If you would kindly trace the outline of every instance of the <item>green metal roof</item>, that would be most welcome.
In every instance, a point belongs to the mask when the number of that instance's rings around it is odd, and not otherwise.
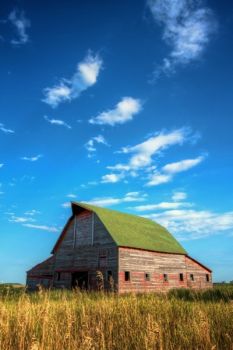
[[[134,215],[120,212],[119,211],[107,209],[80,202],[72,202],[72,206],[78,206],[94,212],[102,222],[118,246],[122,246],[169,253],[187,254],[187,253],[174,237],[163,227],[157,223],[149,219]]]

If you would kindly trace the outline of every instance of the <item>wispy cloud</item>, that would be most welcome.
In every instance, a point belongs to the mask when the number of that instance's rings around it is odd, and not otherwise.
[[[13,215],[9,218],[9,222],[19,223],[34,222],[35,220],[33,218],[29,217],[21,217]]]
[[[191,204],[190,203],[182,202],[162,202],[160,203],[154,204],[150,204],[137,206],[132,208],[133,209],[139,212],[149,211],[156,210],[174,209],[179,209],[177,208],[191,206]]]
[[[204,156],[200,156],[194,159],[188,159],[177,162],[166,164],[162,169],[165,173],[174,174],[181,172],[186,171],[193,167],[197,166],[199,164],[204,160]]]
[[[216,31],[217,24],[213,13],[211,9],[203,5],[203,1],[187,0],[148,0],[147,2],[150,10],[156,22],[163,26],[163,38],[171,48],[169,55],[163,59],[163,63],[158,68],[155,72],[156,78],[162,73],[169,74],[173,73],[178,65],[184,65],[200,58],[208,43],[212,34]]]
[[[186,171],[196,166],[202,162],[205,158],[204,156],[200,156],[194,159],[189,159],[183,160],[178,162],[170,163],[162,167],[161,172],[160,172],[156,170],[149,176],[149,180],[146,185],[149,186],[156,186],[161,184],[166,183],[172,180],[175,174]]]
[[[24,215],[29,216],[34,216],[41,213],[41,212],[35,209],[31,209],[33,210],[29,210],[24,213]]]
[[[126,193],[124,197],[119,198],[113,197],[107,197],[95,198],[89,201],[87,201],[87,203],[98,206],[103,206],[103,207],[107,206],[111,206],[123,203],[136,202],[141,202],[146,200],[147,194],[146,194],[142,192],[128,192],[130,193]]]
[[[43,157],[43,156],[39,154],[39,155],[34,156],[30,157],[26,157],[26,156],[19,158],[22,160],[33,162],[37,161],[41,158]]]
[[[5,133],[7,134],[11,133],[10,134],[14,133],[14,131],[5,127],[4,124],[0,123],[0,130]]]
[[[0,168],[1,168],[5,165],[3,163],[0,163]]]
[[[198,239],[206,237],[212,235],[221,233],[225,231],[229,231],[233,229],[233,212],[216,213],[211,211],[205,211],[190,209],[185,209],[183,210],[167,210],[161,213],[155,213],[144,216],[152,219],[156,221],[167,228],[171,232],[177,235],[178,238],[182,240],[194,239]]]
[[[179,201],[185,200],[187,197],[187,193],[179,191],[175,191],[172,196],[172,200],[176,202]]]
[[[53,226],[41,225],[26,223],[27,224],[23,224],[23,226],[30,228],[41,230],[49,232],[57,232],[59,231],[58,228],[57,228]]]
[[[65,202],[60,205],[64,208],[70,208],[71,206],[71,202]]]
[[[183,129],[178,129],[171,132],[163,132],[157,133],[153,136],[149,138],[144,142],[131,147],[131,146],[126,147],[122,148],[121,152],[125,154],[133,154],[128,164],[129,169],[133,170],[145,167],[151,165],[152,161],[152,157],[157,153],[166,149],[171,146],[176,145],[181,145],[185,141],[187,134],[187,130]],[[122,166],[121,164],[117,164],[116,167]],[[111,168],[114,169],[114,167]]]
[[[107,174],[103,176],[102,177],[102,181],[100,182],[105,183],[115,183],[119,182],[123,177],[124,179],[124,174],[122,173],[123,174],[119,173],[121,174]]]
[[[162,174],[157,171],[154,172],[154,173],[150,175],[150,179],[146,184],[146,186],[157,186],[166,183],[170,182],[172,179],[172,175],[168,174]]]
[[[109,125],[113,126],[116,124],[123,124],[133,119],[134,115],[138,113],[139,113],[142,108],[142,104],[140,100],[139,99],[135,99],[131,97],[125,97],[119,102],[118,102],[114,109],[108,110],[101,113],[95,117],[90,119],[88,123],[94,124],[105,125]]]
[[[14,27],[16,31],[17,38],[11,40],[11,43],[14,45],[20,45],[25,44],[29,41],[29,37],[27,33],[27,28],[31,27],[30,26],[30,22],[25,16],[24,11],[20,11],[16,9],[15,9],[9,14],[8,19],[10,22]]]
[[[96,146],[96,144],[102,144],[107,146],[108,144],[103,135],[97,135],[99,136],[92,137],[85,145],[85,147],[89,153],[88,154],[89,157],[92,157],[92,154],[97,151]]]
[[[201,210],[195,209],[195,204],[193,203],[179,201],[186,198],[187,194],[183,192],[175,192],[172,196],[173,201],[161,202],[160,203],[144,204],[129,208],[139,213],[144,217],[152,219],[168,229],[172,233],[176,235],[178,239],[183,240],[198,239],[226,232],[230,235],[233,228],[233,211],[229,211],[220,213],[207,210]],[[153,213],[146,213],[151,211]]]
[[[48,116],[44,116],[44,119],[48,122],[53,125],[63,126],[69,129],[71,129],[71,126],[62,120],[55,119],[51,118],[51,120]]]
[[[142,169],[150,170],[153,162],[153,157],[157,154],[174,145],[180,145],[187,140],[189,134],[188,130],[184,129],[177,129],[170,132],[164,132],[162,131],[149,138],[145,141],[139,144],[132,146],[123,147],[119,153],[126,154],[132,154],[129,160],[126,164],[119,163],[113,166],[108,166],[107,168],[115,172],[102,177],[103,182],[117,182],[124,178],[127,174],[131,176],[136,176],[138,171]]]
[[[61,79],[58,84],[50,88],[49,87],[44,89],[44,93],[45,97],[42,101],[48,104],[53,108],[57,107],[61,103],[70,101],[78,97],[84,91],[96,83],[101,69],[103,64],[102,59],[97,55],[93,55],[90,51],[85,58],[77,65],[77,69],[73,76],[69,79]]]
[[[65,196],[68,198],[72,198],[73,199],[77,197],[77,195],[72,193],[68,194]]]

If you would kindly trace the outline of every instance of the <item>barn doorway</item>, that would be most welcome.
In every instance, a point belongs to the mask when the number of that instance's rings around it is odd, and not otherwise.
[[[89,289],[88,288],[88,271],[79,271],[72,273],[72,288],[79,288],[85,290]]]

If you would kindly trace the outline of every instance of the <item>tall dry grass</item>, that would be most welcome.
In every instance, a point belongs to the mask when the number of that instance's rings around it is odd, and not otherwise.
[[[192,300],[185,300],[182,295],[157,295],[153,294],[143,295],[130,295],[118,296],[113,294],[93,293],[85,293],[66,291],[41,291],[33,294],[28,294],[23,292],[15,294],[10,292],[4,293],[0,296],[0,350],[87,350],[92,349],[119,350],[123,349],[136,350],[152,349],[175,350],[210,349],[229,350],[233,349],[233,304],[231,300],[225,302],[220,296],[219,301],[201,300],[200,295]]]

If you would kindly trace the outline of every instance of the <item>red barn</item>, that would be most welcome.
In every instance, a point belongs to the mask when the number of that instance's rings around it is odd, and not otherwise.
[[[108,289],[114,287],[119,293],[126,292],[143,292],[166,291],[172,288],[187,288],[200,289],[212,287],[212,273],[210,269],[191,257],[178,242],[165,228],[151,220],[141,217],[82,203],[72,202],[72,215],[67,222],[52,251],[52,256],[27,272],[27,285],[29,289],[34,289],[39,284],[45,287],[66,288],[78,287],[88,289],[96,289],[99,285],[99,277],[103,288]]]

